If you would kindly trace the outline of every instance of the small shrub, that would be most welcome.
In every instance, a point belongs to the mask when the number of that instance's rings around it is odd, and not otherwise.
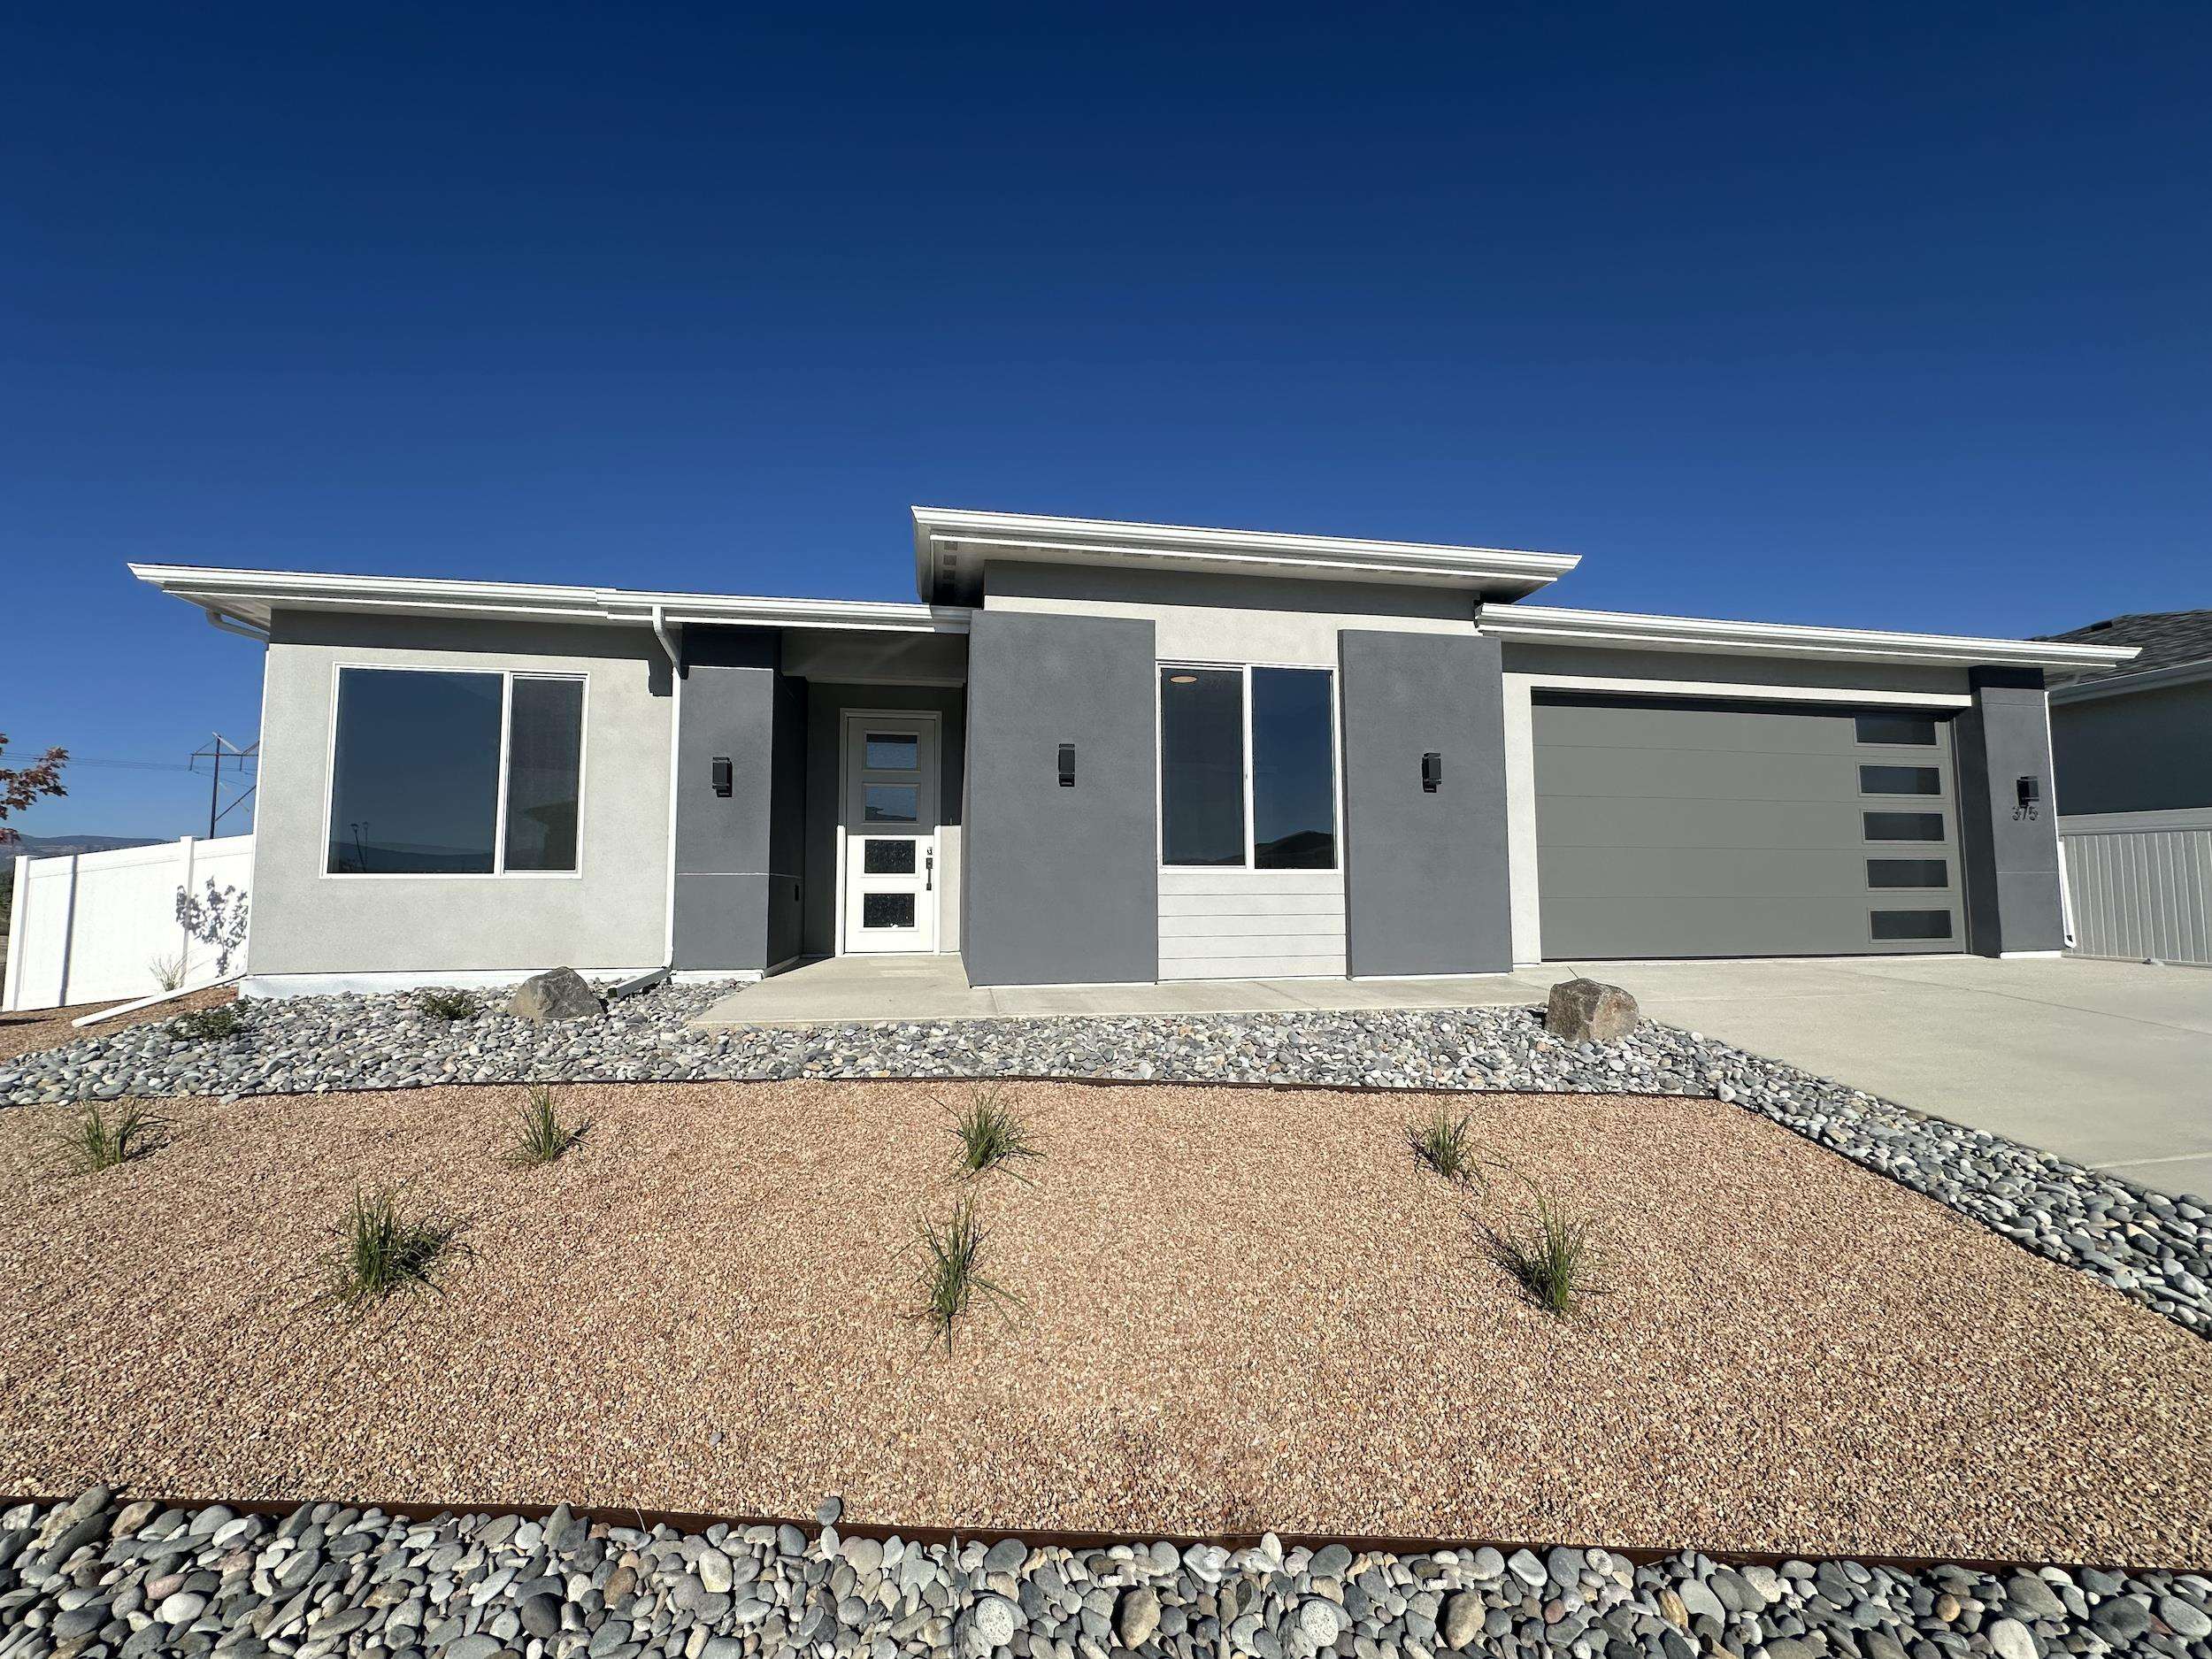
[[[552,1087],[542,1084],[531,1087],[526,1103],[518,1109],[512,1141],[506,1156],[508,1163],[519,1167],[534,1167],[553,1163],[580,1140],[588,1125],[588,1119],[565,1123],[557,1113]]]
[[[221,1040],[234,1035],[245,1028],[246,1019],[235,1003],[224,1003],[192,1011],[180,1016],[172,1023],[171,1031],[184,1041],[199,1041]]]
[[[956,1160],[964,1172],[975,1175],[1014,1159],[1041,1157],[1042,1152],[1030,1139],[1028,1131],[1018,1114],[1004,1101],[1002,1091],[993,1087],[976,1091],[965,1110],[955,1113],[954,1132],[961,1146]]]
[[[1532,1182],[1526,1182],[1532,1202],[1532,1214],[1527,1225],[1490,1230],[1487,1241],[1492,1257],[1511,1275],[1537,1306],[1560,1317],[1572,1313],[1585,1296],[1604,1294],[1595,1277],[1603,1264],[1592,1236],[1592,1219],[1552,1198]]]
[[[57,1164],[69,1172],[92,1173],[128,1162],[154,1150],[166,1121],[151,1114],[140,1102],[127,1101],[116,1104],[111,1113],[97,1102],[88,1102],[51,1133]]]
[[[918,1224],[919,1240],[926,1258],[923,1271],[921,1317],[941,1338],[949,1353],[953,1346],[956,1323],[966,1315],[979,1295],[1007,1302],[1008,1294],[981,1273],[979,1266],[987,1233],[976,1217],[974,1199],[972,1195],[962,1199],[949,1219],[941,1225],[924,1218]]]
[[[479,1010],[479,1000],[473,993],[463,989],[445,987],[428,987],[417,992],[415,995],[417,1005],[432,1018],[450,1022],[457,1022],[473,1018]]]
[[[405,1213],[394,1193],[385,1190],[365,1192],[359,1188],[339,1228],[340,1244],[328,1297],[344,1310],[358,1311],[403,1289],[434,1288],[431,1271],[452,1246],[457,1226],[436,1217]]]
[[[1468,1115],[1455,1117],[1440,1102],[1426,1120],[1407,1125],[1405,1133],[1411,1149],[1420,1162],[1450,1182],[1479,1186],[1487,1184],[1471,1143],[1471,1118]]]
[[[171,956],[157,955],[149,960],[148,968],[162,993],[173,993],[181,987],[187,976],[188,964],[184,954]]]

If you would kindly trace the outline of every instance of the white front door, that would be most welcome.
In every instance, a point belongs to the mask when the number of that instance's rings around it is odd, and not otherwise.
[[[934,715],[848,713],[844,716],[841,841],[841,950],[844,952],[931,952],[936,949],[938,891],[935,862],[938,815],[938,723]]]

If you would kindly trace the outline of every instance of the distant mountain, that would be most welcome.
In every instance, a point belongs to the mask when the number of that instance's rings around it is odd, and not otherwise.
[[[41,857],[102,851],[157,844],[158,838],[90,835],[60,836],[38,836],[23,834],[16,841],[0,844],[0,869],[11,869],[19,856]]]

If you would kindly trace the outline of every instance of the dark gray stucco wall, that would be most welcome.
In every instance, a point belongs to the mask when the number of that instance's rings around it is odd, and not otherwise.
[[[2050,710],[2060,807],[2069,815],[2174,810],[2212,807],[2212,680],[2148,689],[2071,703],[2055,703]]]
[[[800,692],[780,674],[780,639],[774,629],[686,628],[677,747],[673,964],[679,969],[764,970],[797,953],[801,926],[804,706]],[[733,787],[727,798],[713,793],[710,764],[717,756],[731,758]]]
[[[946,830],[957,831],[962,820],[965,693],[957,687],[802,682],[805,690],[804,852],[805,891],[802,953],[808,956],[833,956],[836,947],[836,831],[841,804],[842,717],[848,709],[936,711],[940,716],[939,870],[949,877]],[[940,949],[952,949],[959,940],[952,915],[940,912]]]
[[[1956,721],[1962,854],[1965,877],[1969,946],[1977,954],[2057,950],[2064,945],[2057,841],[2042,673],[2039,670],[1975,670],[1970,678],[1974,703]],[[2032,813],[2017,806],[2016,780],[2023,776],[2038,780],[2041,799]]]
[[[976,613],[970,639],[968,814],[965,833],[964,956],[970,980],[980,984],[1150,981],[1158,971],[1155,628],[1148,621],[987,611]],[[1056,752],[1062,742],[1076,745],[1076,784],[1068,789],[1058,785]]]
[[[1348,967],[1355,976],[1510,971],[1512,949],[1500,642],[1488,638],[1347,630],[1340,635],[1343,766],[1347,842]],[[1422,789],[1421,757],[1431,750],[1443,757],[1440,787],[1432,795]]]

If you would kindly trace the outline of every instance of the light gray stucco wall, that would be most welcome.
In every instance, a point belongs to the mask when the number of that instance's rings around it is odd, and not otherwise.
[[[970,641],[968,810],[963,954],[970,979],[978,984],[1151,981],[1158,964],[1156,664],[1153,626],[1149,621],[986,611],[974,616]],[[1076,745],[1075,787],[1059,787],[1056,755],[1061,743]]]
[[[1969,948],[1979,955],[2055,951],[2064,946],[2055,806],[2053,797],[2045,696],[2040,670],[1974,670],[1974,705],[1956,721],[1962,849],[1966,881]],[[2016,780],[2024,776],[2039,780],[2041,797],[2038,809],[2025,813],[2017,806]]]
[[[940,887],[939,950],[943,953],[960,949],[965,692],[956,687],[842,684],[804,681],[805,715],[803,955],[826,956],[835,954],[837,926],[836,833],[841,806],[843,716],[848,710],[923,710],[940,714],[938,876]]]
[[[780,638],[773,628],[687,627],[683,636],[685,674],[679,710],[672,964],[680,970],[763,971],[798,954],[802,902],[801,849],[804,720],[802,688],[780,673]],[[732,762],[733,790],[727,797],[713,793],[712,762],[719,756]]]
[[[2050,710],[2060,804],[2068,815],[2212,808],[2212,681],[2200,681],[2070,703],[2054,702]]]
[[[266,655],[250,971],[256,975],[391,972],[534,971],[562,964],[593,970],[644,969],[664,961],[672,694],[669,665],[647,629],[279,611]],[[346,877],[325,875],[325,817],[335,671],[341,664],[577,672],[587,676],[585,759],[579,876]]]
[[[1354,976],[1507,972],[1513,964],[1500,646],[1494,639],[1347,630],[1340,636],[1348,970]],[[1441,784],[1433,795],[1422,788],[1422,757],[1432,750],[1441,757]]]

